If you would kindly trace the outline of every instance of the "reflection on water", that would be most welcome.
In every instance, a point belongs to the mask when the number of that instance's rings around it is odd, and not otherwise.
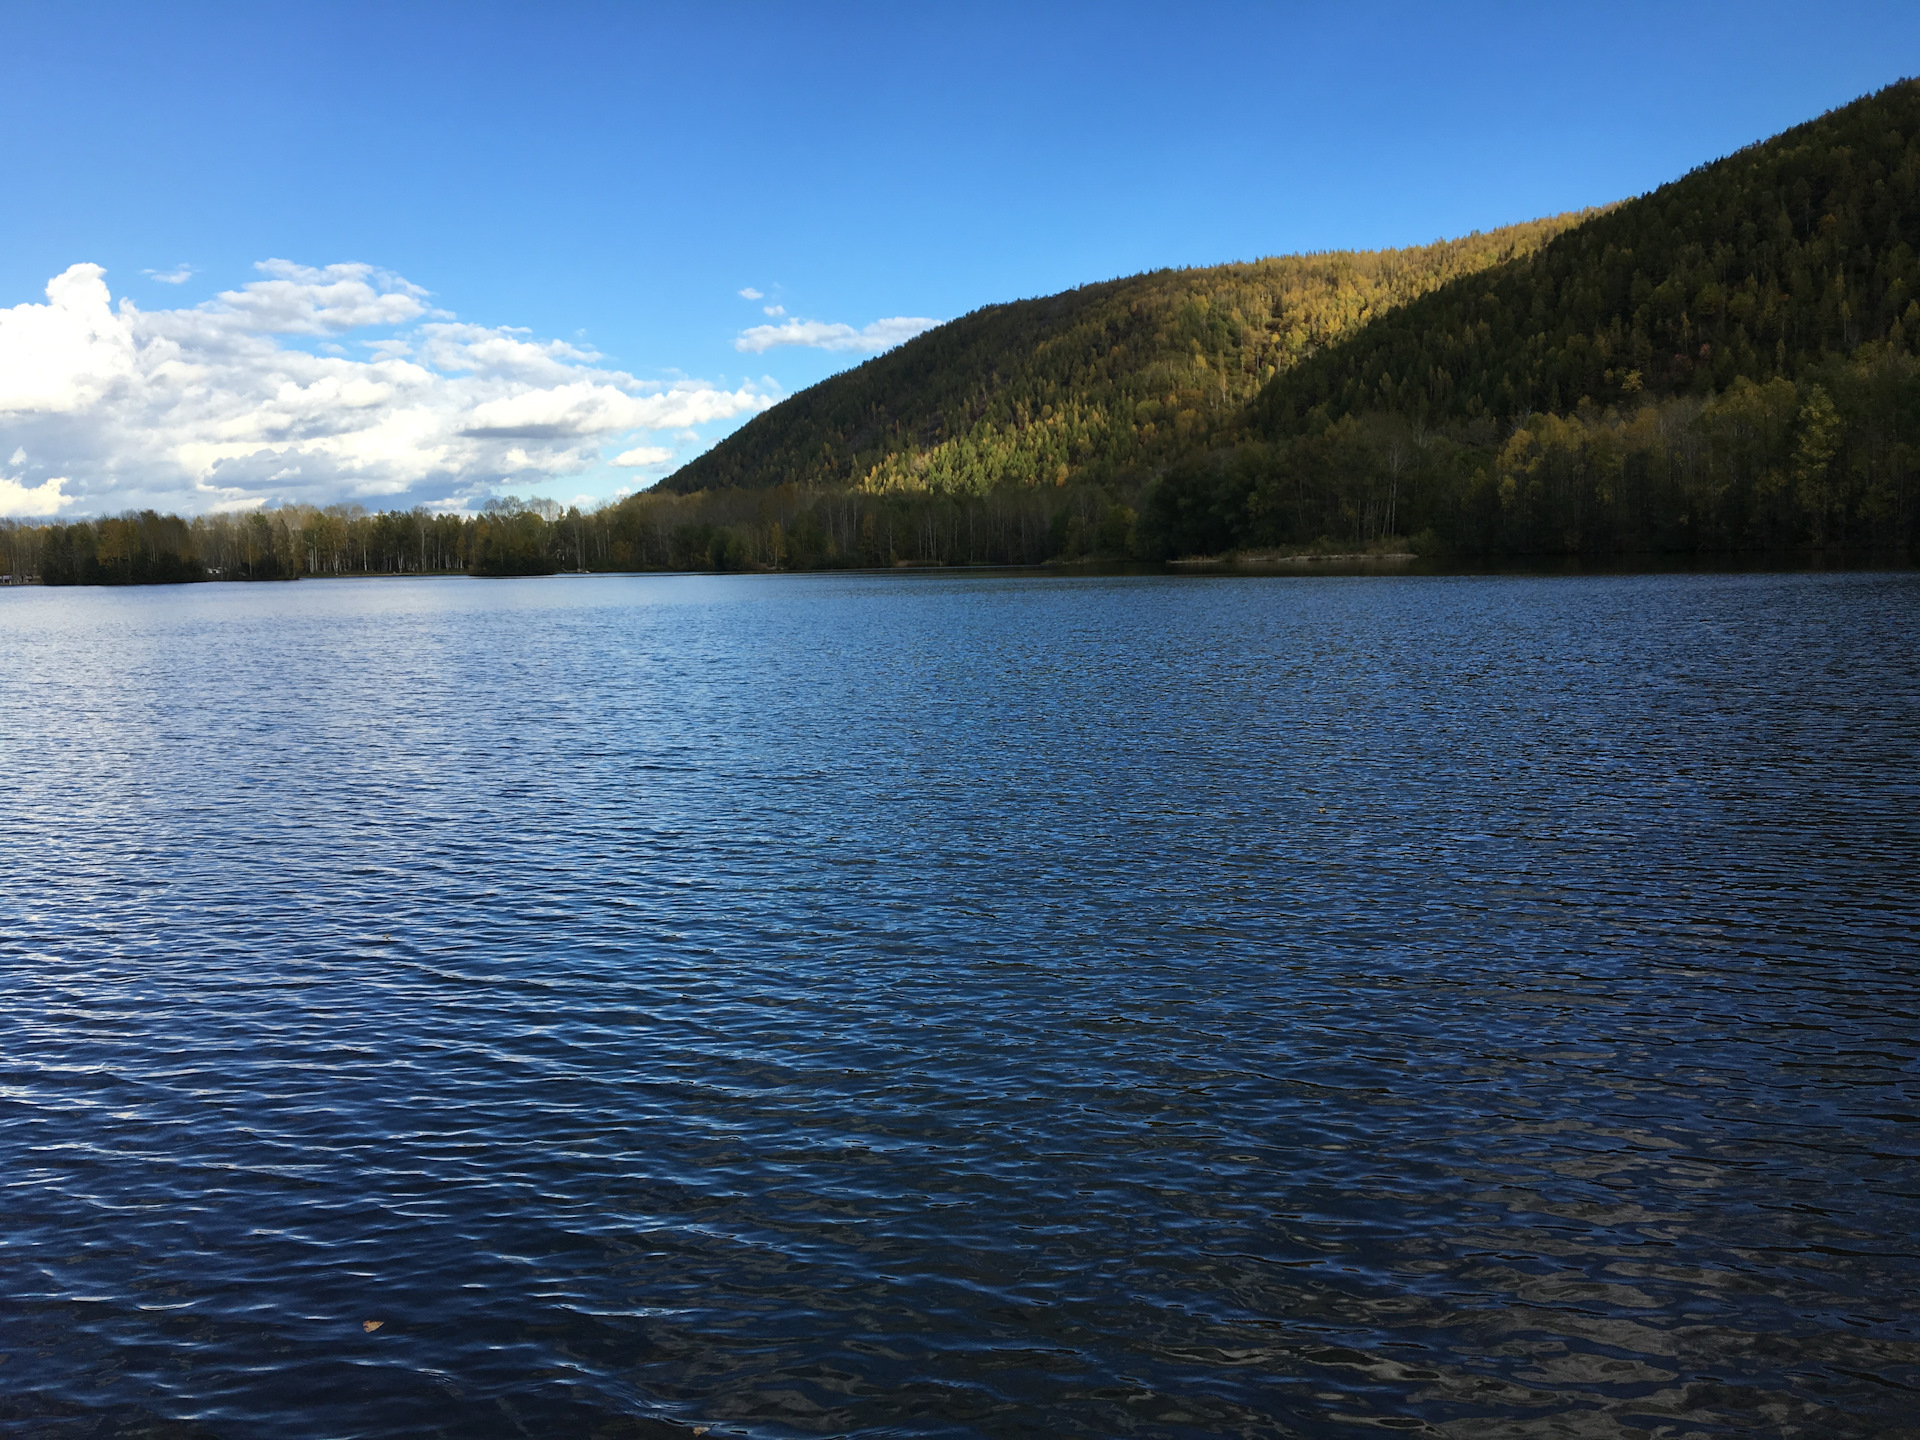
[[[1523,579],[751,577],[345,582],[127,592],[0,591],[0,1419],[31,1435],[1339,1436],[1375,1427],[1454,1436],[1888,1435],[1912,1425],[1920,1255],[1915,998],[1920,990],[1920,578],[1864,574]]]

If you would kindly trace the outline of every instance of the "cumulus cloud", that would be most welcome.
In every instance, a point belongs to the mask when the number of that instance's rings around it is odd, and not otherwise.
[[[737,292],[740,297],[752,301],[764,299],[764,293],[753,287],[749,286],[741,289]]]
[[[63,494],[63,487],[68,483],[65,477],[51,478],[36,486],[29,487],[19,480],[0,475],[0,517],[47,517],[74,503],[75,497]]]
[[[236,329],[257,333],[330,335],[353,329],[405,323],[424,314],[426,291],[398,277],[365,264],[341,264],[315,269],[272,258],[254,267],[268,278],[222,294],[197,312],[200,317],[230,319]]]
[[[786,314],[785,307],[780,305],[770,305],[763,307],[763,313],[771,317],[780,317]]]
[[[361,499],[378,504],[448,501],[582,471],[598,463],[604,446],[638,431],[674,431],[752,413],[774,403],[763,386],[644,381],[611,367],[584,345],[535,338],[524,330],[470,324],[427,307],[428,292],[393,273],[360,263],[313,268],[273,259],[258,266],[260,278],[195,306],[144,312],[124,297],[115,306],[100,266],[78,263],[48,283],[45,301],[0,309],[0,451],[12,447],[17,477],[0,476],[0,512],[41,515],[77,505],[84,514],[146,504],[190,512],[248,508],[264,501]],[[628,454],[651,450],[629,437]]]
[[[434,322],[420,325],[415,341],[397,340],[374,342],[373,348],[393,357],[416,354],[439,371],[463,371],[539,385],[565,383],[579,375],[578,367],[601,360],[599,353],[560,340],[538,341],[526,338],[530,332],[517,327],[485,327],[462,323]]]
[[[0,414],[67,414],[88,409],[135,371],[136,347],[131,334],[109,307],[108,293],[100,266],[75,265],[46,285],[47,305],[24,304],[0,311]]]
[[[833,351],[852,351],[873,354],[889,349],[937,325],[939,321],[925,317],[892,317],[879,320],[859,330],[847,324],[794,319],[787,319],[784,323],[755,326],[743,331],[734,343],[736,350],[746,353],[763,353],[778,346],[794,345]]]
[[[612,384],[578,381],[567,384],[527,391],[482,404],[471,413],[471,425],[460,433],[472,437],[546,440],[636,429],[665,429],[723,419],[754,407],[751,391],[725,392],[687,383],[661,393],[632,395]]]
[[[159,283],[173,285],[181,284],[190,279],[195,272],[191,266],[183,263],[170,271],[160,271],[149,269],[142,272]]]
[[[671,460],[674,452],[669,448],[654,446],[643,446],[630,449],[616,456],[611,463],[621,467],[641,467],[661,465]]]

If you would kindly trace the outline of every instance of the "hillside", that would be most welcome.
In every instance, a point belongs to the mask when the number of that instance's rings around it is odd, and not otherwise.
[[[1533,552],[1822,548],[1911,551],[1920,541],[1920,367],[1920,83],[1900,82],[1603,213],[1507,265],[1462,277],[1381,317],[1271,381],[1249,409],[1246,430],[1262,442],[1182,458],[1148,497],[1142,522],[1157,554],[1295,543],[1328,534],[1360,539],[1427,532],[1446,549]]]
[[[996,487],[1143,476],[1171,457],[1205,443],[1223,421],[1234,421],[1262,385],[1383,313],[1452,280],[1526,256],[1582,217],[1560,216],[1421,247],[1373,252],[1332,252],[1194,269],[1168,270],[1090,285],[1055,296],[985,307],[787,399],[664,481],[665,488],[683,493],[730,488],[853,486],[871,492],[983,493]]]
[[[1736,379],[1796,378],[1867,341],[1920,336],[1920,84],[1904,82],[1716,162],[1590,220],[1517,262],[1463,277],[1372,322],[1349,342],[1319,353],[1265,390],[1256,407],[1267,430],[1284,434],[1317,404],[1332,416],[1384,408],[1439,421],[1569,411],[1586,399],[1598,407],[1644,397],[1723,392]]]

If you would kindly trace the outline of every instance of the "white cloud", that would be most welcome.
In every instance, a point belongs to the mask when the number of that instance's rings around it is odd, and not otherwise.
[[[894,317],[880,320],[858,330],[848,324],[790,319],[779,325],[760,325],[744,330],[734,342],[736,351],[762,353],[777,346],[792,345],[835,351],[878,353],[902,343],[942,322],[927,317]]]
[[[14,513],[43,513],[78,504],[83,514],[146,505],[186,512],[247,508],[269,500],[461,503],[461,498],[576,473],[600,464],[604,446],[630,432],[677,431],[766,409],[774,401],[763,386],[644,381],[606,366],[590,348],[509,328],[472,325],[426,310],[421,287],[369,265],[304,266],[268,260],[258,280],[189,308],[142,311],[126,298],[114,305],[100,267],[79,263],[48,283],[46,303],[0,308],[0,448],[17,448],[12,468],[34,459],[19,478],[0,481],[0,504]],[[361,357],[297,348],[278,337],[307,337],[313,349],[342,350],[333,340],[363,326],[390,332],[348,342]]]
[[[524,338],[529,332],[517,327],[492,328],[469,324],[437,322],[418,326],[418,355],[428,363],[442,371],[470,371],[478,374],[533,383],[563,383],[579,374],[578,366],[602,359],[597,352],[559,340],[541,342]],[[375,348],[404,342],[375,342]],[[405,353],[415,353],[411,346]]]
[[[172,270],[164,272],[147,268],[143,273],[160,283],[172,285],[181,284],[192,277],[195,272],[191,266],[183,263]]]
[[[478,406],[463,434],[479,438],[546,439],[593,435],[635,429],[665,429],[723,419],[756,408],[757,397],[747,388],[732,393],[685,382],[661,393],[632,395],[611,384],[580,381],[549,388],[529,390]]]
[[[75,265],[46,285],[47,305],[24,304],[0,311],[0,414],[31,412],[62,414],[84,410],[98,401],[105,392],[134,373],[136,345],[122,320],[111,312],[102,270],[97,265]]]
[[[671,460],[674,452],[669,448],[653,446],[643,446],[630,449],[616,456],[611,463],[621,467],[637,467],[661,465]]]
[[[19,480],[0,475],[0,516],[19,517],[40,517],[49,516],[74,503],[76,497],[65,495],[62,488],[68,483],[65,477],[51,478],[37,486],[29,487]]]
[[[741,289],[737,292],[740,297],[751,301],[763,299],[764,293],[753,287],[749,286]]]
[[[784,306],[778,305],[763,306],[763,313],[771,317],[777,317],[784,316],[786,313]]]
[[[367,326],[400,324],[420,317],[426,310],[423,301],[428,292],[392,274],[364,264],[339,264],[316,269],[272,258],[254,266],[268,278],[225,293],[198,309],[201,314],[232,317],[249,331],[274,334],[332,334]]]

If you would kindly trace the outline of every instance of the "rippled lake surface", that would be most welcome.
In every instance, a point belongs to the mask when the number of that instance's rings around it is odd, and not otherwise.
[[[643,577],[0,592],[0,1429],[32,1436],[1353,1436],[1881,1436],[1920,1433],[1920,576],[1852,574],[1552,578]]]

